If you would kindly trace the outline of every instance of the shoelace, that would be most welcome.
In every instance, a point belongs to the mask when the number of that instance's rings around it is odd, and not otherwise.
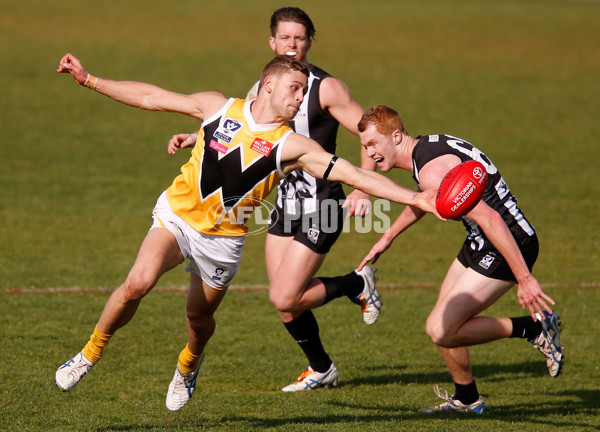
[[[366,298],[361,294],[358,299],[361,303],[361,308],[362,312],[366,312],[368,308],[368,302]],[[374,277],[374,281],[375,283],[379,280],[378,277]],[[373,293],[371,291],[370,296],[370,298],[373,297]]]
[[[361,308],[362,312],[366,312],[368,308],[368,304],[364,296],[360,295],[359,298],[360,303],[361,301]]]
[[[309,368],[305,369],[299,377],[298,377],[296,382],[300,382],[304,380],[307,376],[313,373],[314,372],[309,369],[307,369]]]
[[[447,402],[453,401],[452,397],[448,395],[447,389],[446,391],[444,388],[443,392],[444,392],[442,395],[442,390],[436,383],[434,386],[434,391],[439,398],[444,400]]]

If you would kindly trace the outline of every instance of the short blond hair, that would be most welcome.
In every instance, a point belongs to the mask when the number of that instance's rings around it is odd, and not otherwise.
[[[260,79],[260,87],[262,87],[267,76],[279,76],[284,73],[292,71],[300,71],[308,78],[310,73],[308,66],[292,57],[284,55],[280,55],[273,58],[263,69]]]

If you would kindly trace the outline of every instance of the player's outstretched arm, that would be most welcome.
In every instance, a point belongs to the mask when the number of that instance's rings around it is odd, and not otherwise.
[[[369,252],[363,259],[357,269],[359,271],[363,269],[366,264],[370,263],[374,264],[380,257],[392,244],[396,237],[397,237],[407,229],[421,219],[426,213],[419,209],[408,205],[400,214],[396,220],[389,229],[385,232],[377,243],[373,246]]]
[[[66,54],[60,61],[57,72],[71,74],[78,84],[83,85],[124,104],[147,110],[175,112],[185,114],[201,120],[213,114],[224,105],[226,99],[222,94],[215,92],[207,92],[188,95],[172,92],[151,84],[133,81],[115,81],[90,75],[79,59],[71,54]]]
[[[440,216],[436,208],[435,203],[436,191],[428,191],[418,192],[408,189],[397,184],[388,178],[376,172],[362,169],[354,166],[347,161],[340,159],[341,163],[338,167],[337,163],[333,166],[330,177],[333,181],[339,181],[371,195],[390,200],[402,204],[413,206],[427,213],[433,213],[441,220],[447,220]]]
[[[285,173],[290,172],[295,169],[301,169],[320,179],[326,178],[333,181],[338,181],[372,195],[399,203],[415,206],[426,212],[434,213],[441,219],[435,207],[435,193],[421,193],[410,190],[399,185],[383,175],[356,167],[344,159],[335,157],[321,148],[315,141],[298,134],[292,134],[287,140],[282,150],[282,164]]]

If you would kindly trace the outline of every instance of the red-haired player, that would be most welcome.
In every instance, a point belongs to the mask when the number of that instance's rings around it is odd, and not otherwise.
[[[554,301],[543,292],[538,282],[530,273],[538,255],[538,240],[534,229],[517,205],[516,199],[495,166],[485,154],[465,140],[448,135],[428,135],[411,138],[397,112],[387,106],[376,106],[366,112],[359,123],[361,143],[381,170],[386,172],[394,168],[402,168],[410,171],[422,191],[436,190],[446,173],[452,168],[465,161],[476,160],[483,164],[489,177],[483,199],[461,219],[466,227],[467,237],[457,257],[451,265],[442,284],[437,302],[427,320],[426,331],[438,348],[455,382],[455,393],[451,396],[435,387],[436,394],[446,401],[439,405],[421,410],[426,413],[453,411],[467,411],[481,414],[486,411],[484,400],[479,395],[472,373],[468,346],[510,337],[525,338],[544,354],[551,377],[559,376],[564,359],[560,338],[561,324],[559,316],[546,302],[554,306]],[[420,219],[425,213],[413,207],[406,207],[390,228],[372,248],[358,268],[375,261],[389,248],[395,238]],[[522,308],[528,307],[531,315],[517,318],[478,316],[516,284],[518,284],[517,296]]]

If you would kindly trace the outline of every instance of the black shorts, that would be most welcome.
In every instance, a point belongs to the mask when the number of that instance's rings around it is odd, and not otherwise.
[[[331,248],[342,232],[345,218],[345,213],[341,206],[344,200],[344,195],[327,200],[329,205],[321,206],[320,211],[311,214],[303,213],[294,216],[286,215],[281,208],[277,207],[271,212],[268,233],[273,235],[287,237],[294,237],[294,240],[299,242],[315,252],[321,254],[328,253]]]
[[[460,251],[457,256],[458,261],[466,267],[470,268],[483,275],[491,278],[516,282],[516,279],[506,260],[486,238],[483,246],[480,251],[471,249],[471,242],[468,238],[464,243]],[[515,239],[530,271],[537,259],[539,251],[539,243],[536,233],[533,236],[520,239]]]

